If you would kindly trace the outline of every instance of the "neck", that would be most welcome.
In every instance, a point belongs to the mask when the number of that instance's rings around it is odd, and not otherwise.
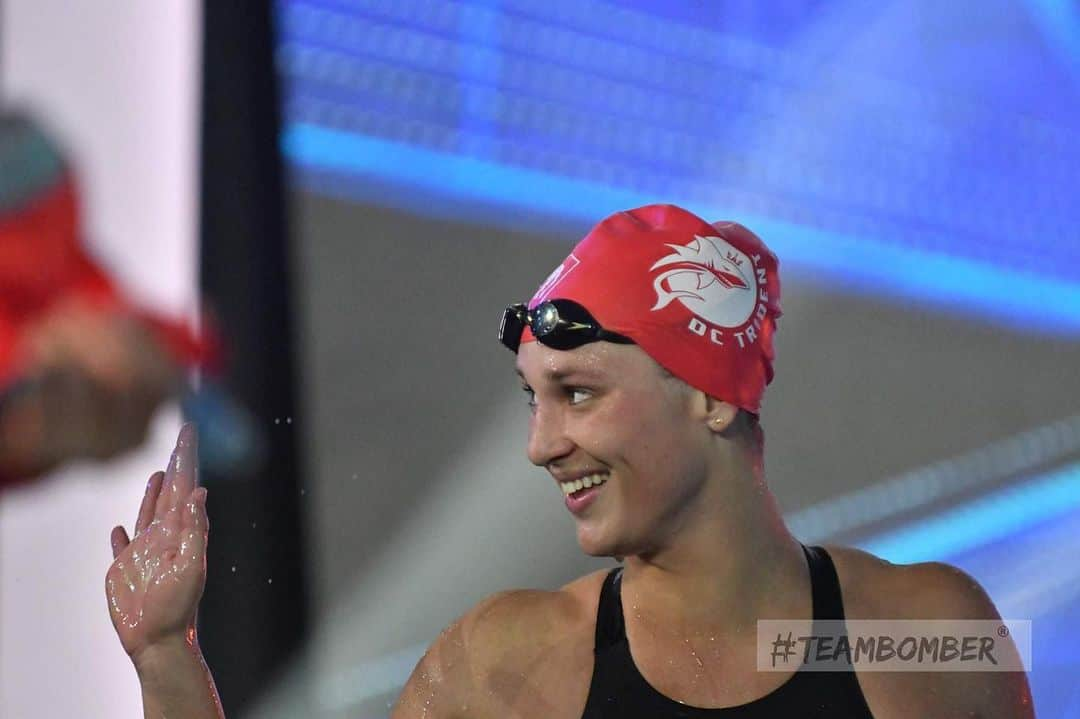
[[[652,621],[684,636],[752,631],[758,618],[795,618],[812,616],[809,574],[802,548],[785,526],[775,498],[765,485],[760,462],[734,462],[708,484],[684,517],[678,518],[663,540],[650,551],[626,557],[623,583],[624,605],[634,611],[642,621]]]

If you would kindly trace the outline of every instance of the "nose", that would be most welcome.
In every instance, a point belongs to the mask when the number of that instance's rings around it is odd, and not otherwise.
[[[565,433],[565,417],[557,406],[538,403],[530,421],[527,449],[528,458],[534,465],[544,467],[570,454],[574,448],[574,444]]]

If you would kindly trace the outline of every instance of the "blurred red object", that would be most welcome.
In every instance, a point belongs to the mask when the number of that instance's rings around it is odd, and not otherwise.
[[[177,364],[214,369],[219,359],[218,343],[209,338],[206,328],[199,337],[185,324],[138,308],[125,298],[108,276],[85,252],[79,241],[80,227],[75,185],[69,173],[61,181],[16,211],[0,215],[0,389],[24,374],[29,359],[21,350],[26,330],[58,303],[76,300],[98,312],[132,315],[153,332]]]
[[[145,310],[132,301],[84,249],[76,181],[62,153],[32,119],[17,113],[0,112],[0,487],[33,479],[72,459],[105,459],[142,444],[153,414],[166,398],[188,398],[187,370],[198,366],[212,376],[220,369],[220,344],[203,317],[198,334],[185,322]]]

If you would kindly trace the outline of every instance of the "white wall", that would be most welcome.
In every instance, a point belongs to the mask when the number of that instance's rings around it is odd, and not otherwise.
[[[199,82],[200,3],[184,0],[145,2],[138,0],[5,0],[0,7],[0,96],[5,104],[31,108],[68,149],[83,188],[84,224],[91,250],[135,298],[149,307],[174,314],[191,312],[196,302],[197,105]],[[0,715],[6,719],[76,715],[85,719],[141,715],[137,679],[113,632],[104,600],[104,574],[111,560],[108,533],[116,522],[131,528],[146,478],[166,461],[180,420],[174,407],[158,415],[146,447],[109,463],[72,466],[34,485],[0,494]]]

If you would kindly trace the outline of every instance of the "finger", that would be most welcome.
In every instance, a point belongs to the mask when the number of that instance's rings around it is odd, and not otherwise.
[[[208,521],[206,513],[206,504],[207,488],[197,487],[192,492],[185,506],[182,529],[189,530],[205,535],[208,529]]]
[[[155,507],[155,517],[162,520],[170,509],[180,509],[197,482],[197,437],[195,425],[187,422],[180,430],[176,446],[173,452],[163,480],[162,489]]]
[[[114,561],[123,550],[129,543],[128,535],[122,526],[115,526],[111,533],[110,538]]]
[[[170,496],[173,484],[172,480],[174,473],[172,469],[175,462],[176,452],[175,447],[168,462],[167,468],[162,474],[162,480],[158,495],[155,502],[154,509],[154,519],[162,519],[168,511],[170,502]]]
[[[206,488],[196,488],[193,492],[185,507],[184,516],[183,538],[180,549],[181,555],[186,561],[205,563],[205,551],[208,534],[208,522],[206,512]]]
[[[198,441],[196,425],[188,421],[181,429],[177,445],[177,458],[174,477],[176,498],[174,506],[181,507],[183,502],[188,498],[197,485],[198,473]]]
[[[196,524],[195,527],[199,534],[205,538],[208,534],[209,526],[207,510],[206,506],[208,490],[202,487],[196,488],[197,498],[197,511],[195,515]]]
[[[147,485],[137,518],[134,531],[136,537],[150,524],[154,516],[154,511],[161,488],[164,477],[164,472],[158,471],[151,475]]]

